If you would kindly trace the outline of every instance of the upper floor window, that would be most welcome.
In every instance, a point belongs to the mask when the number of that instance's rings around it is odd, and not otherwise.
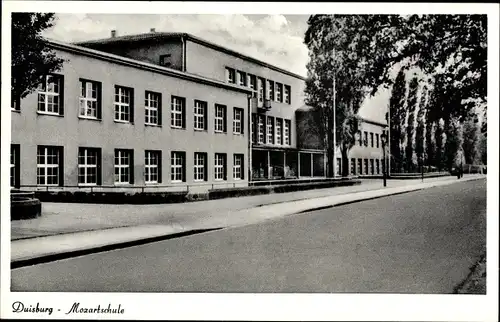
[[[368,146],[368,133],[366,130],[364,133],[364,145],[367,146]]]
[[[255,75],[248,74],[248,85],[252,90],[256,91],[257,89],[257,79]]]
[[[274,90],[275,86],[273,81],[269,80],[267,80],[267,84],[268,92],[267,98],[272,101],[276,100],[275,99],[275,92]]]
[[[174,128],[185,128],[185,98],[180,97],[172,96],[171,101],[171,126]]]
[[[374,136],[376,136],[376,147],[379,148],[379,134],[378,133]]]
[[[274,118],[270,116],[268,116],[267,119],[267,143],[270,144],[274,144]]]
[[[145,93],[145,125],[154,125],[158,126],[161,125],[161,94],[153,92],[147,91]]]
[[[279,118],[277,118],[276,121],[276,144],[281,145],[283,144],[283,137],[282,133],[283,129],[283,119]]]
[[[234,69],[226,67],[226,78],[228,83],[232,83],[232,84],[236,83],[236,73]]]
[[[258,129],[258,143],[265,143],[265,134],[264,121],[264,117],[263,115],[259,115],[257,116],[258,120],[258,125],[257,123]]]
[[[63,75],[57,75],[53,74],[51,75],[46,75],[41,82],[38,87],[38,112],[45,114],[56,115],[63,115],[63,94],[64,90],[63,85]]]
[[[197,130],[207,130],[207,120],[206,116],[207,112],[207,102],[199,101],[200,100],[195,100],[194,105],[194,129]]]
[[[281,102],[283,102],[283,85],[280,83],[276,83],[276,101]]]
[[[80,79],[80,87],[79,110],[79,116],[84,118],[97,119],[101,118],[101,108],[100,103],[101,99],[100,94],[101,88],[101,84],[98,82],[88,80]]]
[[[263,100],[265,96],[265,81],[264,79],[259,77],[258,80],[258,98],[259,102],[263,102]]]
[[[166,67],[170,67],[172,63],[171,62],[171,54],[162,54],[164,55],[160,55],[160,57],[159,61],[160,65]]]
[[[374,133],[370,132],[370,139],[371,147],[374,147]]]
[[[131,88],[115,85],[115,99],[114,103],[115,111],[115,121],[120,122],[129,123],[133,123],[133,91]]]
[[[291,121],[289,120],[285,120],[284,135],[284,144],[286,145],[290,145],[291,143]]]
[[[226,132],[226,106],[218,104],[215,104],[215,132]]]
[[[239,71],[237,72],[238,78],[238,84],[241,86],[247,86],[247,82],[246,73]]]
[[[241,108],[234,107],[233,112],[233,133],[236,134],[243,134],[244,116],[244,110]]]
[[[291,100],[290,97],[291,93],[291,89],[290,86],[286,85],[284,87],[284,99],[285,103],[290,104],[291,104]]]

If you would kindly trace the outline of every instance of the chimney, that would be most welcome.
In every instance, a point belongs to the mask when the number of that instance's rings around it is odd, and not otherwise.
[[[111,38],[115,38],[116,36],[116,30],[111,30]]]
[[[156,32],[155,31],[155,28],[151,28],[150,31],[152,33]]]

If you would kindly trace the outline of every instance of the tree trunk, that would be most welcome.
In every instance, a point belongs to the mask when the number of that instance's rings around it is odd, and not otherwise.
[[[342,167],[342,176],[345,177],[349,176],[349,166],[348,151],[349,151],[345,146],[341,149]]]
[[[327,161],[328,169],[327,174],[329,178],[334,177],[335,173],[334,160],[335,156],[334,155],[335,148],[334,143],[334,137],[333,128],[334,130],[333,118],[330,116],[328,116],[327,142]]]

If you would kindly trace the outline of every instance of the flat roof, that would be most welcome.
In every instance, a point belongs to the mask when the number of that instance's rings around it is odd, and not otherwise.
[[[162,66],[120,56],[101,51],[80,46],[66,43],[46,38],[50,46],[54,48],[95,58],[144,70],[150,71],[169,76],[183,79],[203,84],[227,89],[248,94],[252,94],[252,90],[248,88],[242,87],[216,80],[193,74]]]
[[[305,81],[306,78],[302,76],[265,62],[243,54],[217,44],[205,40],[188,33],[170,32],[150,32],[148,33],[119,36],[101,39],[78,42],[74,43],[75,45],[84,46],[98,45],[121,44],[135,42],[150,41],[177,38],[183,38],[205,46],[231,55],[248,61],[268,68]]]

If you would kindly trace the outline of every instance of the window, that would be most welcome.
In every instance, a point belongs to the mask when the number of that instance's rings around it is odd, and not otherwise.
[[[267,119],[267,143],[270,144],[274,144],[274,118],[270,116],[268,116]]]
[[[275,97],[274,92],[274,82],[270,80],[268,80],[267,83],[268,93],[267,97],[269,100],[274,101]]]
[[[115,173],[115,184],[133,184],[133,151],[131,150],[119,149],[115,149],[115,167],[114,165]]]
[[[375,173],[374,164],[374,159],[370,159],[370,173],[373,175]]]
[[[368,159],[364,159],[364,166],[365,174],[369,174],[368,161]]]
[[[151,151],[145,150],[145,184],[152,184],[161,183],[161,151]]]
[[[280,83],[276,83],[276,101],[281,102],[283,102],[283,85]]]
[[[244,155],[242,154],[234,154],[233,161],[233,179],[236,180],[242,180],[244,177],[244,172],[243,165]]]
[[[158,126],[161,125],[161,94],[153,92],[147,91],[145,93],[145,124],[148,125]]]
[[[291,90],[290,86],[286,85],[284,87],[284,99],[285,103],[290,104],[291,104],[290,96],[291,92]]]
[[[244,130],[244,110],[241,108],[234,107],[233,112],[233,133],[236,134],[242,134],[244,133],[243,128]]]
[[[362,133],[360,130],[358,133],[359,137],[358,135],[359,141],[359,145],[361,146],[363,145],[362,141],[363,143]]]
[[[248,74],[248,85],[252,90],[256,91],[257,89],[257,79],[255,75]]]
[[[160,55],[160,57],[159,61],[160,65],[166,67],[170,67],[172,63],[171,62],[171,54],[163,54],[165,55]]]
[[[101,84],[97,82],[81,79],[80,80],[80,87],[79,110],[79,116],[83,118],[96,119],[101,119]]]
[[[377,132],[376,137],[376,147],[379,148],[379,135]]]
[[[115,111],[115,121],[129,123],[133,123],[133,89],[115,85],[115,99],[114,103]]]
[[[342,170],[341,163],[341,158],[337,158],[336,161],[336,170],[338,171],[336,171],[338,175],[341,175]]]
[[[368,132],[365,131],[364,134],[364,145],[367,146],[368,146]]]
[[[279,118],[276,118],[276,144],[281,145],[283,144],[283,119]]]
[[[218,104],[215,104],[215,132],[226,132],[226,106]]]
[[[370,143],[371,147],[374,147],[374,133],[370,132]]]
[[[258,98],[259,102],[263,102],[265,95],[265,81],[264,79],[259,77],[258,80]]]
[[[246,74],[243,72],[239,71],[237,72],[238,76],[238,84],[241,86],[247,86],[247,81]]]
[[[358,174],[361,175],[363,174],[362,167],[362,159],[358,159]]]
[[[226,154],[220,153],[216,153],[215,155],[214,164],[214,168],[215,180],[226,180]]]
[[[63,148],[54,146],[38,146],[37,151],[37,185],[58,186],[58,185],[62,186],[63,154]]]
[[[78,185],[100,185],[101,177],[100,173],[101,151],[99,148],[88,148],[80,147],[78,154]]]
[[[206,117],[207,109],[207,102],[200,101],[195,99],[194,104],[194,129],[197,130],[207,130],[207,121]]]
[[[185,128],[185,98],[178,97],[174,96],[172,96],[171,101],[171,127],[176,128]]]
[[[289,120],[285,120],[284,135],[284,144],[286,145],[290,145],[291,139],[290,140],[291,132],[290,134],[291,126],[291,121]]]
[[[258,143],[265,143],[265,137],[264,120],[264,116],[260,115],[258,115]]]
[[[226,67],[226,78],[228,83],[230,83],[234,84],[236,81],[236,77],[235,70],[231,68]]]
[[[174,182],[185,182],[185,152],[171,152],[171,181]]]
[[[11,144],[10,157],[10,187],[19,187],[20,185],[20,145],[16,144]]]
[[[195,152],[194,155],[194,181],[206,181],[207,179],[206,171],[207,167],[207,155],[208,154],[204,153]]]
[[[350,165],[350,171],[351,175],[356,175],[356,160],[353,158],[351,158]]]
[[[378,159],[375,160],[376,164],[376,174],[380,174],[380,160]]]
[[[63,75],[46,75],[43,80],[38,87],[38,112],[45,114],[56,115],[63,115]]]

